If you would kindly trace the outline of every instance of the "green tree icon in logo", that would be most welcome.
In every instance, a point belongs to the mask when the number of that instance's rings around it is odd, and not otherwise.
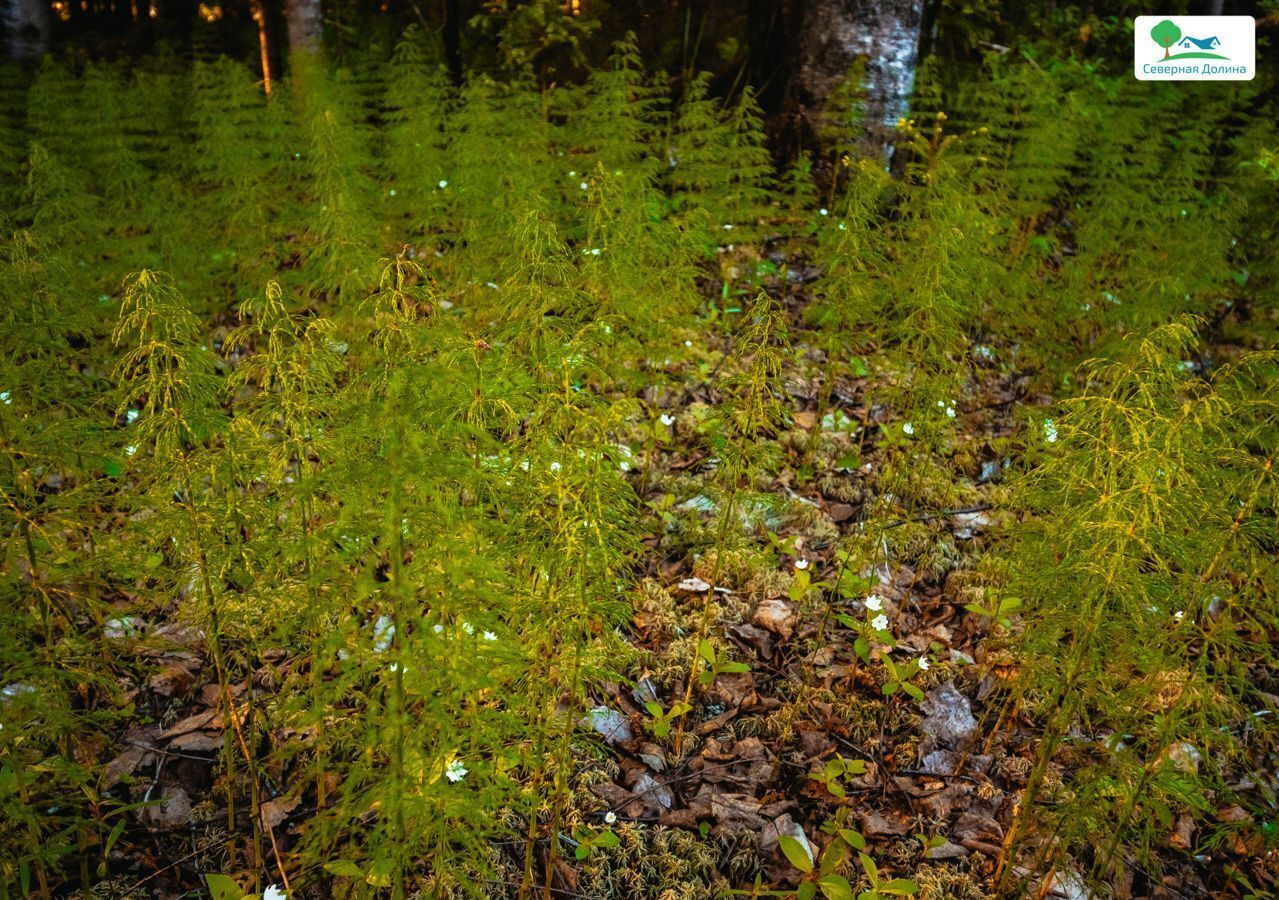
[[[1154,26],[1151,32],[1151,36],[1154,41],[1165,49],[1164,59],[1168,59],[1170,55],[1170,47],[1182,37],[1182,33],[1178,26],[1170,20],[1163,20]]]

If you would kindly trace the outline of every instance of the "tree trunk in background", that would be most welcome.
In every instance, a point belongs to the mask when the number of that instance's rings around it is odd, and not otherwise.
[[[802,145],[811,147],[825,101],[859,57],[866,60],[866,102],[864,126],[871,143],[884,147],[893,124],[907,113],[919,51],[920,34],[925,0],[810,0],[805,6],[788,93],[787,118]]]
[[[323,20],[320,0],[285,0],[285,11],[289,48],[291,52],[319,50],[323,29]]]
[[[442,35],[446,63],[452,80],[455,85],[460,87],[463,83],[464,77],[461,53],[461,30],[462,14],[460,6],[460,0],[445,0],[445,11]]]
[[[15,60],[34,59],[49,52],[52,27],[52,16],[50,4],[45,0],[2,0],[3,27],[10,57]]]

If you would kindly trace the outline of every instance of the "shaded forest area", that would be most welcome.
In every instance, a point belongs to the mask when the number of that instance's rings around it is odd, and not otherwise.
[[[70,5],[4,10],[10,64],[0,73],[0,535],[0,897],[431,898],[1267,898],[1278,891],[1279,387],[1279,122],[1273,2],[1223,10],[1257,17],[1258,76],[1250,82],[1138,83],[1131,72],[1136,8],[1050,3],[432,3]]]

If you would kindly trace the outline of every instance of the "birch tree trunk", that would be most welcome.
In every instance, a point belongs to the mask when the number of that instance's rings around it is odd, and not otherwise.
[[[811,0],[805,6],[796,51],[796,61],[789,87],[790,118],[799,128],[807,144],[819,121],[826,99],[859,57],[866,60],[866,103],[864,124],[870,141],[883,147],[895,122],[907,114],[918,56],[925,0]]]
[[[52,27],[52,16],[50,4],[45,0],[0,0],[0,7],[3,17],[3,26],[10,57],[15,60],[25,60],[39,57],[49,52]]]
[[[291,52],[312,52],[319,49],[322,37],[323,27],[322,9],[320,0],[285,0],[285,11],[289,48]]]

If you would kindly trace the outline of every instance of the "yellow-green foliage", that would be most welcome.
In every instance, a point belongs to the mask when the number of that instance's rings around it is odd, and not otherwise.
[[[1046,733],[1017,828],[1019,865],[1081,865],[1105,880],[1123,858],[1149,862],[1171,815],[1204,816],[1231,797],[1227,766],[1266,752],[1271,718],[1259,717],[1274,620],[1274,360],[1263,352],[1205,372],[1187,312],[1217,318],[1262,350],[1276,333],[1274,97],[1143,85],[1075,61],[987,60],[953,90],[933,65],[920,75],[924,114],[900,126],[891,163],[855,151],[856,83],[841,90],[824,146],[794,163],[779,188],[751,88],[716,98],[709,75],[684,78],[675,97],[643,65],[633,36],[577,85],[558,84],[590,26],[552,2],[497,15],[514,74],[500,82],[478,70],[452,86],[421,32],[330,60],[299,60],[266,98],[248,68],[223,60],[42,64],[19,99],[0,72],[0,192],[7,232],[0,267],[0,894],[55,893],[113,877],[116,830],[146,786],[100,782],[120,734],[185,707],[139,687],[152,672],[137,633],[173,619],[195,626],[223,736],[209,781],[230,868],[258,892],[278,875],[277,848],[299,896],[475,895],[544,887],[584,818],[576,773],[581,758],[610,753],[581,722],[639,655],[621,636],[638,604],[670,644],[652,669],[671,699],[694,698],[704,637],[721,672],[727,646],[710,622],[789,589],[797,536],[847,564],[835,585],[802,580],[805,609],[860,599],[878,570],[941,577],[969,552],[945,527],[953,506],[1015,497],[1022,524],[987,556],[988,600],[1021,671],[1007,702]],[[702,897],[753,878],[756,845],[631,822],[578,866],[583,896]],[[787,681],[797,700],[773,717],[742,717],[738,730],[790,737],[812,697],[836,705],[859,740],[914,728],[915,710],[900,697],[837,696]],[[1009,453],[1026,474],[998,493],[973,483],[977,459]],[[669,559],[737,595],[666,593]],[[263,829],[264,802],[298,800],[288,833]],[[856,506],[839,533],[825,509],[804,505],[818,491]],[[922,889],[979,895],[966,878],[926,870]],[[533,13],[559,29],[548,46],[525,40]]]

